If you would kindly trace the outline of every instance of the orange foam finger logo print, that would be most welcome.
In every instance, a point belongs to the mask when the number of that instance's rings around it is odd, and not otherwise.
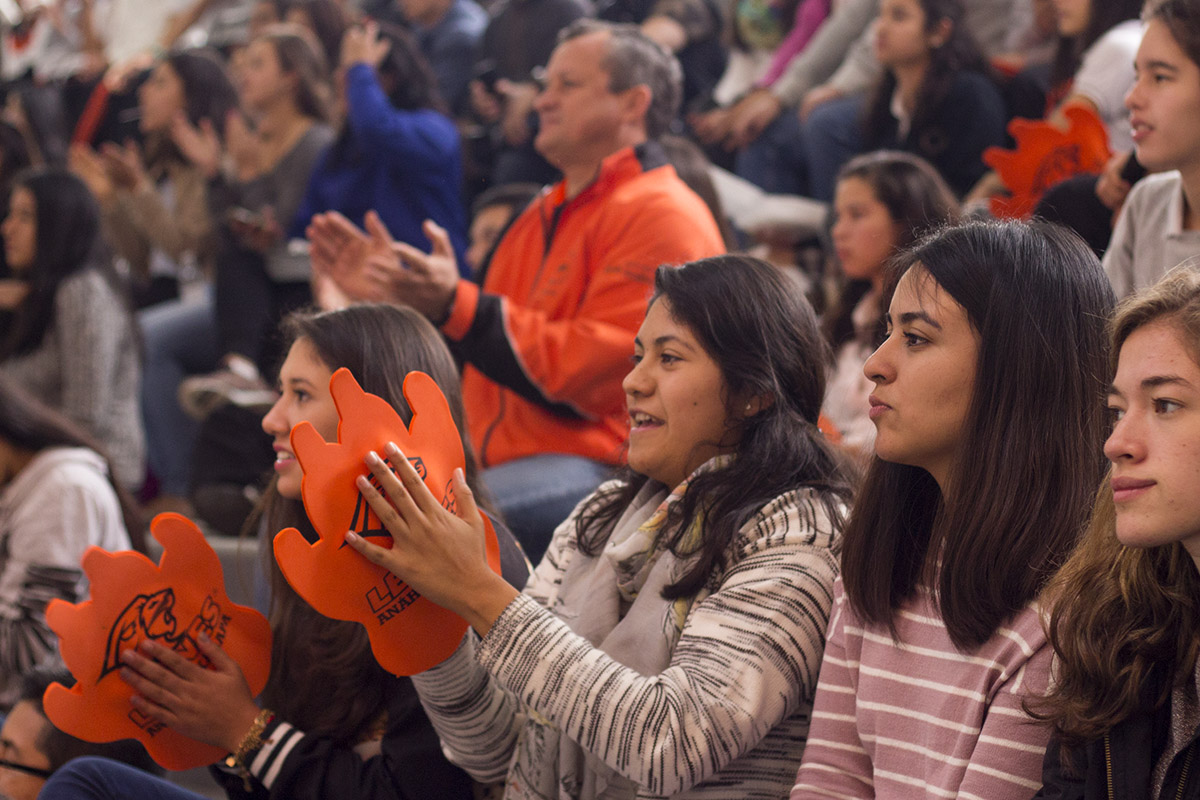
[[[422,597],[389,571],[373,564],[345,544],[344,535],[350,529],[377,545],[392,547],[391,537],[356,487],[357,476],[371,476],[363,460],[371,450],[383,455],[387,442],[397,443],[431,492],[447,509],[454,511],[453,471],[466,465],[460,438],[445,398],[433,379],[420,371],[407,374],[402,389],[413,414],[408,427],[383,398],[364,392],[349,371],[343,368],[333,374],[329,385],[339,414],[338,441],[328,442],[306,421],[292,429],[291,445],[303,472],[302,493],[305,509],[320,539],[310,544],[295,527],[280,531],[274,541],[275,558],[288,582],[315,610],[328,617],[361,623],[367,630],[374,655],[381,666],[396,675],[413,675],[439,663],[454,651],[467,628],[466,620]],[[494,529],[485,514],[487,560],[492,569],[499,574],[499,549]]]
[[[227,597],[220,560],[195,524],[179,514],[159,514],[151,523],[151,532],[164,548],[158,565],[137,552],[110,553],[93,546],[86,551],[81,563],[90,585],[91,598],[77,605],[54,599],[46,609],[47,624],[59,636],[62,658],[77,682],[70,690],[55,682],[46,690],[43,700],[46,716],[60,729],[85,741],[104,742],[133,738],[141,741],[153,759],[166,769],[181,770],[211,764],[226,755],[222,749],[192,740],[139,713],[129,702],[134,690],[120,677],[121,654],[149,638],[206,667],[209,662],[199,651],[195,638],[203,632],[239,664],[254,695],[264,688],[270,668],[271,632],[266,618],[254,609],[235,604]]]
[[[1110,156],[1106,128],[1096,113],[1082,106],[1070,105],[1064,111],[1069,123],[1066,132],[1048,122],[1016,118],[1009,123],[1009,132],[1017,142],[1014,151],[992,146],[983,153],[983,160],[999,174],[1010,195],[990,198],[990,210],[995,217],[1022,219],[1030,216],[1044,193],[1056,183],[1079,174],[1101,172]]]

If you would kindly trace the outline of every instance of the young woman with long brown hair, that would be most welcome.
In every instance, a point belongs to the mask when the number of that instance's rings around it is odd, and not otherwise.
[[[847,525],[842,567],[813,713],[813,723],[791,800],[813,797],[969,797],[1022,800],[1035,792],[1048,731],[1032,723],[1021,707],[1027,693],[1044,691],[1050,659],[1036,599],[1086,525],[1094,493],[1103,476],[1103,377],[1106,361],[1104,328],[1113,295],[1095,256],[1075,235],[1046,225],[969,223],[926,237],[892,263],[898,282],[888,311],[888,336],[863,369],[875,384],[869,410],[876,427],[875,453]]]
[[[1112,464],[1111,476],[1097,496],[1094,516],[1087,534],[1055,580],[1048,634],[1058,659],[1054,688],[1033,711],[1053,724],[1056,735],[1047,752],[1042,798],[1200,797],[1195,732],[1200,715],[1196,674],[1200,637],[1200,391],[1200,271],[1181,266],[1156,285],[1128,298],[1118,309],[1112,328],[1113,352],[1118,354],[1109,400],[1114,424],[1104,450]]]
[[[336,440],[339,418],[328,384],[335,369],[346,366],[366,391],[386,399],[407,422],[412,413],[402,391],[404,377],[414,369],[430,375],[444,392],[459,431],[465,430],[455,362],[437,331],[416,311],[387,306],[358,306],[339,311],[291,316],[282,327],[291,347],[280,371],[281,397],[263,419],[262,428],[275,440],[275,477],[250,525],[264,531],[272,594],[270,619],[274,633],[271,672],[261,700],[275,717],[261,732],[261,746],[245,757],[242,769],[220,775],[230,798],[286,797],[306,800],[355,798],[362,800],[471,799],[473,786],[466,774],[446,761],[410,679],[392,676],[375,663],[364,627],[323,617],[300,598],[284,579],[271,554],[270,536],[285,527],[295,527],[314,543],[317,537],[300,501],[303,472],[291,453],[290,430],[306,420],[328,441]],[[137,708],[193,738],[235,751],[260,713],[239,668],[217,647],[209,653],[217,669],[188,675],[188,663],[157,649],[125,654],[128,680],[139,692]],[[44,796],[86,798],[153,797],[196,800],[196,795],[105,760],[77,761],[55,775]],[[497,524],[506,579],[522,583],[526,570],[510,532]],[[469,442],[463,440],[467,481],[473,484],[477,466]]]

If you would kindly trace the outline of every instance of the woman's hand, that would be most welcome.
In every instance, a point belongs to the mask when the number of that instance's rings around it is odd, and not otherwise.
[[[184,112],[180,111],[171,119],[170,134],[171,139],[182,155],[196,167],[208,179],[215,178],[220,169],[222,157],[222,146],[212,122],[207,119],[201,119],[198,126],[193,126]]]
[[[68,155],[68,164],[70,171],[83,181],[101,206],[106,206],[112,201],[115,191],[115,186],[102,157],[86,144],[76,143],[70,147]]]
[[[130,701],[137,710],[187,737],[234,752],[260,712],[239,665],[206,635],[200,633],[195,640],[199,650],[214,666],[208,670],[152,640],[144,640],[136,650],[126,650],[122,655],[121,677],[137,692]]]
[[[365,63],[376,69],[390,50],[391,44],[388,40],[380,38],[378,24],[369,20],[363,27],[353,26],[347,29],[341,43],[340,64],[343,69],[358,63]]]
[[[136,191],[150,183],[145,167],[140,149],[135,142],[129,140],[123,147],[110,142],[103,145],[101,152],[108,174],[116,186],[129,191]]]
[[[453,480],[455,512],[448,511],[434,498],[412,465],[396,445],[389,443],[386,451],[391,468],[373,451],[365,461],[386,495],[382,494],[364,477],[358,478],[358,488],[393,538],[393,547],[388,549],[371,544],[352,532],[347,532],[346,541],[369,560],[398,576],[415,590],[435,603],[462,616],[482,637],[519,592],[490,570],[486,560],[484,522],[460,468],[456,470]]]

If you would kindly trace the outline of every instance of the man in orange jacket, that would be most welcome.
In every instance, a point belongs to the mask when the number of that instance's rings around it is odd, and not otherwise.
[[[565,29],[546,69],[545,86],[534,102],[540,125],[534,143],[540,153],[563,173],[563,180],[545,190],[509,227],[481,272],[480,285],[461,279],[446,235],[430,221],[425,228],[434,250],[428,254],[392,239],[376,218],[368,217],[366,234],[335,214],[317,215],[309,229],[315,273],[335,283],[350,298],[411,304],[439,326],[464,366],[463,385],[470,437],[486,470],[483,475],[507,521],[536,561],[555,527],[619,460],[628,427],[621,384],[652,287],[654,270],[661,264],[678,264],[724,252],[721,236],[708,208],[677,176],[657,142],[677,112],[681,75],[675,59],[632,27],[582,20]]]

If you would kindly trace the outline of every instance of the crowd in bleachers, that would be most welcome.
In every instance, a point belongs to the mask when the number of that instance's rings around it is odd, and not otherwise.
[[[199,521],[214,542],[236,535],[258,542],[256,592],[274,635],[267,688],[256,698],[237,662],[206,638],[196,643],[208,670],[151,640],[119,655],[136,713],[231,755],[210,770],[232,798],[785,798],[1200,798],[1200,429],[1200,254],[1200,0],[0,0],[0,714],[0,795],[16,798],[195,798],[155,770],[138,746],[83,743],[48,721],[39,694],[60,664],[45,605],[88,596],[80,559],[87,546],[145,551],[148,518],[172,510]],[[346,421],[329,384],[341,367],[409,422],[417,411],[404,376],[424,371],[446,396],[465,460],[439,501],[394,442],[368,454],[357,490],[393,541],[346,533],[347,546],[470,625],[453,655],[410,678],[390,674],[360,624],[324,617],[286,577],[271,537],[290,526],[313,544],[322,532],[291,434],[304,421],[329,442]],[[488,566],[483,540],[495,530],[502,567]]]

